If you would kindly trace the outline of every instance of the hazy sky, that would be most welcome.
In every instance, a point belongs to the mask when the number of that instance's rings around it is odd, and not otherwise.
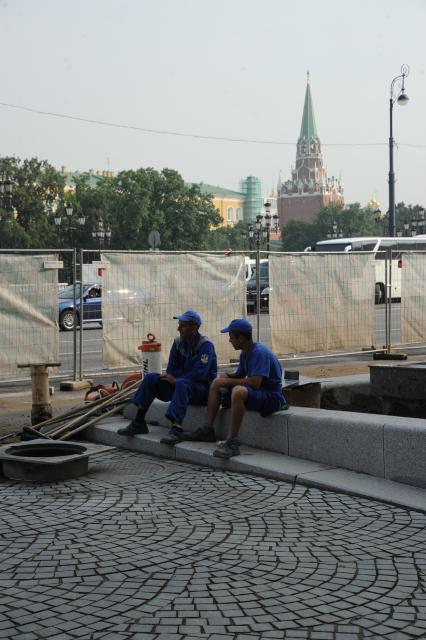
[[[51,117],[0,106],[0,155],[45,158],[56,166],[66,165],[70,170],[105,169],[119,170],[138,167],[175,168],[187,180],[237,188],[242,176],[259,175],[266,194],[276,183],[279,170],[286,180],[294,163],[306,85],[306,72],[309,68],[316,123],[329,175],[342,176],[347,202],[359,201],[363,204],[374,195],[387,210],[387,188],[390,84],[404,62],[412,68],[405,87],[411,102],[405,107],[394,106],[394,135],[399,145],[395,152],[396,200],[426,206],[426,46],[425,42],[426,0],[303,0],[72,0],[0,0],[0,40],[3,48],[0,101],[46,111],[138,127],[200,135],[287,142],[291,145],[236,143],[146,133]],[[379,146],[326,146],[333,143],[383,143]]]

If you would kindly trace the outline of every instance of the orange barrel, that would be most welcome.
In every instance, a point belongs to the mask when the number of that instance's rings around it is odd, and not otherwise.
[[[161,343],[157,342],[154,334],[148,332],[147,336],[147,340],[142,341],[142,343],[138,348],[141,352],[141,360],[142,368],[141,372],[143,377],[149,373],[162,373]]]

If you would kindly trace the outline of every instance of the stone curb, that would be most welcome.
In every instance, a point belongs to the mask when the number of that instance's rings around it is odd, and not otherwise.
[[[129,437],[120,436],[115,432],[126,423],[121,419],[112,418],[87,429],[87,438],[101,443],[121,448],[193,464],[234,472],[252,474],[302,485],[378,500],[398,506],[426,512],[426,489],[404,484],[362,473],[340,468],[336,465],[329,465],[264,449],[243,445],[239,456],[225,461],[212,456],[216,445],[212,443],[201,443],[183,442],[173,447],[161,444],[160,440],[169,430],[164,426],[150,426],[150,434]]]

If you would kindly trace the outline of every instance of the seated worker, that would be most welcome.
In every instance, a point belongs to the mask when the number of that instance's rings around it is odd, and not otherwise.
[[[168,436],[161,439],[161,443],[173,445],[183,440],[183,431],[181,427],[187,408],[188,404],[201,405],[207,404],[209,385],[217,374],[217,359],[213,343],[206,337],[199,333],[201,318],[197,312],[189,310],[180,315],[173,318],[178,320],[178,330],[180,337],[175,338],[170,352],[166,374],[150,373],[144,377],[132,400],[138,408],[137,414],[130,424],[118,430],[118,434],[131,436],[136,434],[149,432],[145,419],[146,414],[151,404],[155,398],[165,401],[171,401],[165,417],[172,423]]]
[[[185,440],[212,442],[216,441],[213,425],[222,401],[225,406],[230,406],[231,411],[230,420],[230,426],[227,439],[218,445],[214,453],[215,457],[228,458],[239,455],[239,442],[237,438],[246,410],[258,411],[264,417],[276,411],[286,409],[288,405],[282,391],[282,369],[276,356],[265,346],[252,340],[252,325],[245,319],[235,319],[225,328],[220,333],[229,333],[229,340],[235,350],[241,350],[239,365],[235,373],[223,373],[211,383],[209,394],[206,424],[187,436]]]

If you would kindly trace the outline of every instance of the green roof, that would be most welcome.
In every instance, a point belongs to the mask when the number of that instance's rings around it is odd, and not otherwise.
[[[318,135],[316,129],[313,107],[311,94],[310,89],[309,81],[308,81],[306,89],[305,99],[303,113],[302,121],[299,139],[303,139],[308,140],[313,139],[317,139]]]
[[[232,190],[217,186],[207,184],[203,183],[199,183],[198,185],[202,194],[207,194],[212,195],[219,198],[225,198],[242,199],[246,196],[241,192]]]
[[[74,171],[76,172],[67,172],[65,175],[65,182],[67,187],[74,188],[75,186],[75,182],[76,178],[80,177],[84,177],[88,178],[88,182],[90,187],[96,187],[98,184],[105,176],[99,175],[88,171],[84,172]]]

